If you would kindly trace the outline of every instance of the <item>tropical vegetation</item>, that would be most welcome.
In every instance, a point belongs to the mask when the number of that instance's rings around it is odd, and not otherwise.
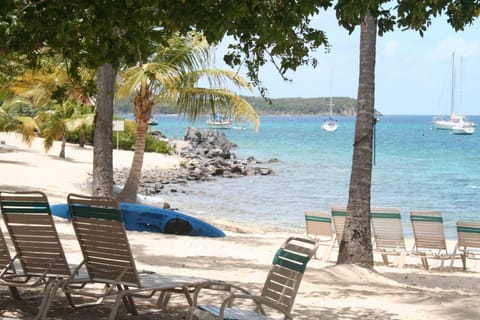
[[[310,53],[321,46],[329,47],[325,32],[311,27],[311,18],[322,10],[333,7],[340,25],[351,31],[361,26],[360,72],[357,101],[358,101],[347,220],[338,263],[356,263],[372,268],[369,215],[372,166],[371,160],[375,86],[376,36],[394,30],[395,26],[417,29],[421,35],[427,30],[432,18],[446,13],[449,23],[458,31],[474,21],[479,16],[480,6],[478,0],[445,0],[441,1],[421,0],[399,0],[395,2],[384,0],[308,0],[292,1],[288,0],[268,1],[261,0],[239,1],[207,1],[202,0],[174,1],[147,0],[142,2],[128,1],[90,1],[78,0],[62,1],[6,0],[0,4],[0,54],[10,57],[22,57],[34,63],[41,47],[47,46],[72,61],[72,75],[83,65],[97,70],[95,150],[94,157],[93,194],[112,195],[112,129],[114,84],[118,69],[122,66],[133,66],[148,59],[155,50],[154,43],[167,43],[173,34],[187,35],[192,29],[202,33],[210,43],[219,43],[227,34],[233,40],[224,59],[232,67],[245,66],[250,80],[259,90],[263,97],[266,93],[259,76],[262,65],[273,62],[281,76],[285,78],[288,71],[294,71],[300,66],[310,63]]]
[[[119,75],[117,95],[121,98],[133,97],[133,110],[137,125],[135,149],[131,167],[124,187],[118,196],[119,201],[130,202],[135,202],[142,170],[145,146],[149,122],[152,116],[153,107],[159,103],[173,103],[176,112],[189,116],[194,122],[200,114],[214,114],[220,112],[231,115],[237,120],[251,120],[257,128],[260,120],[251,105],[227,87],[226,80],[232,82],[236,87],[251,89],[247,82],[234,72],[212,68],[211,48],[201,35],[193,33],[183,37],[175,36],[168,40],[168,45],[160,45],[149,60],[136,66],[120,71]],[[200,81],[204,78],[209,86],[200,86]]]

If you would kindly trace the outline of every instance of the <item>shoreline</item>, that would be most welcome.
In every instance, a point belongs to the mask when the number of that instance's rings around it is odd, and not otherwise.
[[[404,268],[382,265],[380,255],[375,254],[375,270],[367,270],[351,265],[333,265],[337,248],[332,253],[332,261],[326,262],[314,259],[309,263],[295,302],[292,313],[296,320],[319,319],[393,319],[397,320],[424,319],[431,320],[480,319],[480,311],[477,307],[480,284],[480,261],[468,260],[469,268],[467,272],[460,271],[460,261],[456,261],[454,271],[440,270],[437,261],[431,260],[432,270],[422,270],[419,258],[408,257]],[[182,236],[132,231],[127,232],[138,270],[147,270],[160,273],[189,275],[229,281],[247,288],[256,294],[260,292],[274,253],[288,236],[304,236],[303,231],[272,229],[213,218],[219,224],[231,225],[231,230],[225,228],[226,238],[211,238]],[[57,142],[47,154],[42,150],[41,139],[35,139],[31,148],[23,144],[17,135],[0,133],[0,139],[13,149],[8,152],[0,152],[0,189],[39,190],[47,194],[51,204],[65,203],[67,194],[72,192],[85,193],[89,175],[92,171],[93,151],[91,147],[79,148],[74,145],[67,145],[66,160],[58,159],[59,146]],[[71,309],[61,294],[57,294],[48,318],[73,320],[92,319],[107,319],[111,304],[105,303],[96,307]],[[183,320],[186,307],[184,299],[174,297],[166,312],[150,307],[151,303],[138,300],[140,310],[148,313],[133,317],[120,308],[118,320],[147,319]],[[36,300],[13,301],[6,287],[0,285],[0,318],[32,319],[37,306]],[[56,217],[56,226],[70,264],[77,264],[81,259],[79,247],[69,221]],[[181,161],[177,157],[146,153],[144,167],[173,168]],[[114,166],[129,167],[133,155],[131,151],[114,150]],[[3,225],[2,232],[7,234]]]

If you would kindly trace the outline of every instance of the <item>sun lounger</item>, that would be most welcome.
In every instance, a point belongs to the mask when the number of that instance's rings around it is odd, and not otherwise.
[[[449,254],[447,248],[444,232],[443,220],[441,212],[437,211],[411,211],[410,216],[414,237],[414,245],[412,250],[412,254],[417,255],[421,257],[423,267],[428,270],[429,268],[428,259],[437,259],[441,260],[441,268],[443,268],[445,259],[454,259],[456,255]]]
[[[5,273],[1,277],[2,284],[14,287],[43,287],[42,298],[37,318],[45,318],[54,294],[63,281],[72,275],[68,264],[51,214],[47,196],[41,192],[34,191],[24,192],[18,192],[0,191],[0,205],[2,216],[16,252],[15,256],[11,258],[7,268],[12,267],[17,261],[21,268],[21,272]]]
[[[306,236],[315,240],[318,245],[326,246],[325,252],[323,254],[322,261],[328,261],[330,257],[331,251],[335,243],[335,235],[333,231],[332,224],[332,218],[328,213],[322,212],[306,211],[304,212],[306,224]],[[317,258],[317,252],[315,252],[314,258]]]
[[[467,268],[467,258],[470,259],[480,260],[480,222],[474,222],[458,221],[456,225],[457,227],[457,243],[454,252],[454,256],[459,252],[461,256],[464,272]],[[453,265],[453,256],[452,258],[451,265]]]
[[[266,310],[275,310],[281,314],[284,319],[291,319],[290,315],[296,295],[308,262],[312,257],[317,248],[317,245],[314,240],[292,237],[287,240],[275,254],[272,265],[262,291],[260,295],[253,295],[247,290],[241,287],[231,284],[223,282],[213,281],[208,282],[198,287],[193,296],[193,305],[190,309],[187,319],[218,320],[223,319],[240,320],[271,319],[266,316]],[[208,292],[209,290],[222,290],[228,293],[228,297],[221,303],[219,307],[210,305],[199,305],[200,293],[204,291]],[[254,310],[243,308],[234,308],[233,303],[238,301],[249,301],[254,302],[255,308]]]
[[[67,198],[73,226],[82,251],[83,260],[78,268],[86,268],[91,284],[106,284],[103,290],[94,293],[82,289],[78,290],[66,284],[64,290],[71,293],[99,298],[112,296],[116,299],[108,319],[114,319],[122,302],[131,314],[137,314],[134,298],[151,298],[155,293],[160,292],[160,296],[157,305],[165,307],[169,296],[173,292],[179,292],[184,294],[189,304],[193,303],[189,293],[200,284],[204,283],[206,279],[187,276],[174,275],[146,274],[137,272],[134,259],[123,223],[119,205],[114,199],[105,197],[95,197],[73,194],[69,194]]]
[[[404,261],[406,254],[406,249],[400,211],[396,208],[371,208],[371,216],[372,236],[373,248],[374,252],[381,254],[384,265],[389,265],[388,255],[392,255],[399,256],[398,266],[403,268]]]

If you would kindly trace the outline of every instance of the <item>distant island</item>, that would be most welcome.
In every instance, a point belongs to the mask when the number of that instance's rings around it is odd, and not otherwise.
[[[259,115],[329,115],[329,97],[309,98],[272,98],[270,104],[260,97],[241,96],[252,105]],[[333,105],[333,114],[337,116],[354,116],[357,100],[349,97],[332,97]],[[115,106],[116,112],[121,113],[132,113],[132,105],[131,101],[118,101]],[[174,114],[176,110],[171,106],[157,106],[153,112],[157,114]]]

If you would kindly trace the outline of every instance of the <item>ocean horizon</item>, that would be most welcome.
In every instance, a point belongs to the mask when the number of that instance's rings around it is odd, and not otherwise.
[[[339,126],[336,132],[327,132],[320,128],[326,116],[262,116],[258,133],[249,127],[221,131],[239,147],[232,150],[240,160],[252,156],[263,163],[258,166],[271,168],[275,173],[265,176],[249,176],[232,179],[219,177],[210,182],[190,182],[177,193],[158,194],[175,208],[185,213],[212,219],[216,217],[233,221],[297,230],[305,230],[304,211],[308,210],[329,212],[332,206],[347,206],[353,147],[354,117],[337,117]],[[480,170],[476,167],[480,160],[480,140],[476,134],[469,136],[452,135],[449,131],[433,129],[431,124],[432,116],[390,116],[381,116],[375,131],[375,162],[372,175],[371,207],[395,207],[401,210],[405,236],[412,236],[409,214],[413,210],[433,210],[443,212],[446,238],[456,238],[455,223],[460,220],[480,221],[477,206],[480,193]],[[206,127],[203,122],[192,123],[183,117],[155,115],[154,119],[159,123],[152,129],[160,131],[170,139],[183,138],[187,125],[201,129]],[[480,116],[471,116],[469,120],[480,123]],[[271,159],[280,159],[279,163],[265,163]]]

